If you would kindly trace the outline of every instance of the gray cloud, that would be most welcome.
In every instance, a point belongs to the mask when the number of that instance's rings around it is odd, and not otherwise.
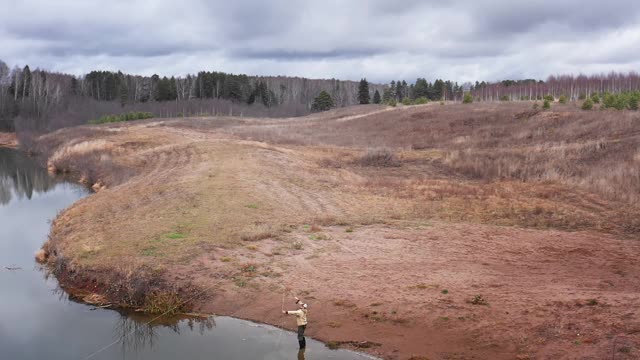
[[[0,0],[0,57],[9,64],[36,66],[79,74],[98,68],[148,74],[178,75],[205,69],[253,74],[358,79],[365,76],[376,81],[443,77],[460,81],[493,80],[509,77],[544,78],[547,74],[637,70],[640,63],[640,7],[632,0],[613,0],[605,2],[530,0],[525,2],[490,0],[457,0],[446,2],[407,0],[400,4],[382,0],[328,0],[321,2],[286,0],[250,0],[220,1],[192,0],[172,1],[116,0],[105,2],[94,0],[61,0],[54,2],[43,0]]]

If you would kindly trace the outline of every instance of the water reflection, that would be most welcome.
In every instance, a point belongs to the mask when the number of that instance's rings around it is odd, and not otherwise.
[[[45,169],[21,152],[11,149],[0,147],[0,205],[6,205],[11,201],[14,194],[20,199],[24,198],[31,199],[35,192],[46,192],[53,188],[60,181],[50,176]]]
[[[167,329],[179,336],[185,327],[192,332],[196,332],[202,336],[208,331],[215,327],[215,321],[213,317],[199,318],[175,317],[169,318],[155,319],[135,313],[130,313],[122,312],[114,325],[113,340],[119,343],[122,353],[132,352],[135,353],[145,349],[151,349],[158,340],[158,329]]]

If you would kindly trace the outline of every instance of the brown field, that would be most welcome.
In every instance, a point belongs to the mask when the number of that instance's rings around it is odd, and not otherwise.
[[[183,310],[223,314],[290,327],[294,321],[279,316],[283,295],[298,294],[310,303],[310,335],[329,342],[368,341],[381,344],[364,350],[389,359],[427,358],[434,359],[630,359],[640,355],[640,263],[636,261],[640,248],[640,116],[637,112],[581,111],[574,105],[555,106],[553,111],[535,112],[528,103],[462,105],[456,104],[402,107],[358,106],[292,119],[202,118],[145,121],[104,126],[68,128],[39,138],[31,150],[42,155],[51,171],[63,173],[99,190],[63,212],[54,222],[50,241],[45,245],[51,264],[65,286],[99,292],[111,301],[157,310],[190,300]]]

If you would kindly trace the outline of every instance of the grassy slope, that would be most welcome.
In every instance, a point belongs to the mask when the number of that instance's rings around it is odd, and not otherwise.
[[[242,268],[253,261],[254,242],[269,238],[278,242],[268,259],[293,252],[301,231],[316,226],[376,224],[399,228],[428,221],[477,223],[546,229],[601,231],[624,237],[637,237],[639,228],[636,203],[638,158],[637,151],[640,124],[634,113],[584,113],[567,106],[553,113],[533,113],[522,105],[458,105],[444,106],[430,105],[398,109],[366,108],[344,109],[300,119],[271,120],[235,119],[193,119],[65,129],[39,139],[39,150],[48,158],[51,170],[67,172],[90,185],[106,188],[72,206],[55,221],[49,248],[58,255],[51,260],[100,281],[118,278],[133,303],[142,304],[150,290],[175,285],[182,287],[207,285],[206,280],[192,280],[187,269],[202,267],[233,284],[255,281]],[[390,168],[361,167],[360,157],[368,145],[394,148],[402,166]],[[202,254],[230,252],[245,260],[226,262],[220,255],[214,264],[203,265]]]

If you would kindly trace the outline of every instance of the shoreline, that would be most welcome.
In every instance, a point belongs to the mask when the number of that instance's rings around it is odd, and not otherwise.
[[[476,199],[465,196],[470,186],[474,194],[507,192],[509,196],[540,193],[539,197],[511,199],[512,207],[540,204],[536,214],[547,216],[546,208],[559,207],[551,193],[572,191],[559,184],[486,183],[469,181],[452,190],[441,185],[443,180],[419,183],[430,191],[447,193],[450,199],[397,196],[389,190],[389,180],[373,183],[367,179],[390,170],[354,167],[355,150],[344,148],[282,146],[242,139],[219,130],[193,129],[179,122],[148,122],[68,129],[39,138],[40,156],[49,169],[97,191],[59,214],[52,224],[51,241],[43,246],[51,269],[66,292],[96,306],[107,303],[159,312],[196,298],[176,311],[228,316],[292,330],[294,319],[280,317],[281,303],[296,294],[310,304],[309,336],[330,345],[345,343],[345,348],[388,359],[438,358],[462,355],[498,359],[541,357],[565,358],[575,336],[573,328],[562,328],[550,335],[553,319],[570,319],[593,346],[579,348],[581,354],[597,357],[611,350],[606,339],[612,328],[591,323],[594,316],[610,322],[637,305],[625,295],[638,289],[638,283],[622,276],[640,271],[630,257],[640,247],[615,233],[599,233],[584,215],[588,208],[580,208],[580,228],[563,229],[574,220],[563,218],[562,223],[533,227],[519,217],[491,219],[492,206],[503,206],[492,197]],[[392,170],[407,178],[425,170],[408,166],[409,160],[429,164],[434,153],[415,150],[402,155],[405,164]],[[632,322],[621,331],[635,338]],[[325,161],[327,155],[341,159],[339,164]],[[483,218],[470,216],[482,210]],[[357,343],[378,346],[359,348]],[[512,338],[519,331],[523,337]]]

